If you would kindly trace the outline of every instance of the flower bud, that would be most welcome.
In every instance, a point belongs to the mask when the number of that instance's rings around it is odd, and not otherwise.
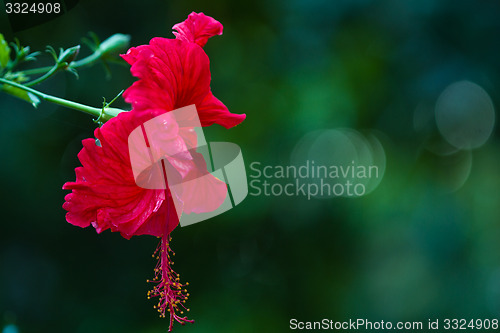
[[[73,61],[75,60],[78,54],[80,49],[80,45],[78,45],[67,49],[60,53],[60,54],[57,61],[60,63],[66,62],[68,65]]]
[[[104,41],[99,45],[99,50],[103,55],[110,54],[117,54],[125,52],[129,48],[130,36],[124,34],[118,33],[111,36]]]

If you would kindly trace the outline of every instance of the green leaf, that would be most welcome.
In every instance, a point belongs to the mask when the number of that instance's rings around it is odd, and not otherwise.
[[[35,95],[29,92],[27,92],[27,94],[33,107],[36,108],[40,103],[40,99]]]
[[[5,85],[0,85],[0,90],[1,90],[11,95],[19,98],[26,101],[32,105],[35,109],[40,104],[40,100],[38,97],[31,93],[25,91],[16,87],[4,84]]]
[[[10,49],[2,34],[0,34],[0,69],[2,69],[6,67],[10,59]]]

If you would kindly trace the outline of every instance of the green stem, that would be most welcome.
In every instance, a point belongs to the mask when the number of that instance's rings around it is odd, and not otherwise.
[[[21,71],[21,73],[28,76],[30,75],[34,75],[44,73],[51,70],[54,66],[49,66],[45,67],[41,67],[32,69],[29,69]]]
[[[92,54],[80,60],[72,62],[69,66],[71,68],[77,68],[85,66],[90,65],[97,61],[101,58],[102,54],[102,52],[98,49]]]
[[[49,95],[15,82],[0,78],[0,82],[5,84],[10,85],[28,92],[46,101],[59,105],[86,113],[100,119],[100,121],[104,122],[116,116],[120,113],[126,111],[119,109],[113,108],[109,108],[101,109],[88,106],[75,102]]]
[[[62,66],[61,66],[58,64],[56,64],[44,75],[34,80],[24,84],[24,86],[29,87],[33,86],[42,82],[54,75]]]
[[[94,53],[78,61],[71,62],[68,67],[69,68],[77,68],[93,64],[94,63],[100,59],[102,55],[102,52],[98,50],[97,49]],[[43,67],[25,70],[20,72],[28,76],[30,75],[34,75],[38,74],[45,73],[52,70],[55,66],[46,66],[48,67]]]

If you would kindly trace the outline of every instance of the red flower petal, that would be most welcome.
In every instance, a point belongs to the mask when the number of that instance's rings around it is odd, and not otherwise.
[[[246,114],[236,114],[230,113],[226,106],[210,92],[205,98],[201,104],[197,108],[202,126],[209,126],[216,123],[226,128],[230,128],[235,126],[239,124],[246,118]]]
[[[133,112],[150,112],[155,116],[159,114],[193,104],[197,107],[202,126],[208,126],[216,123],[228,128],[237,125],[245,119],[245,115],[239,115],[230,113],[223,103],[212,95],[210,88],[210,79],[209,60],[207,55],[197,44],[162,38],[153,38],[149,45],[144,45],[130,49],[127,54],[121,56],[132,65],[131,73],[140,79],[124,92],[124,99],[133,105]]]
[[[197,44],[203,47],[209,38],[217,35],[221,35],[223,30],[222,24],[213,18],[202,13],[198,13],[192,12],[185,21],[174,25],[172,29],[178,31],[173,33],[177,39]]]
[[[81,227],[94,226],[98,233],[108,229],[114,232],[120,232],[126,239],[136,235],[148,234],[159,237],[170,233],[177,225],[182,212],[187,214],[213,211],[219,207],[226,198],[227,190],[226,184],[209,174],[203,157],[193,149],[197,141],[184,114],[181,111],[178,123],[173,113],[167,113],[150,121],[151,114],[147,112],[132,112],[121,113],[107,122],[95,131],[99,146],[94,139],[87,139],[82,142],[84,146],[78,156],[83,166],[76,169],[76,181],[66,183],[62,188],[73,191],[66,196],[63,208],[68,211],[67,218],[68,222]],[[143,176],[145,181],[154,176],[150,167],[151,160],[167,166],[168,182],[177,183],[175,187],[165,187],[165,180],[160,180],[163,186],[141,187],[131,163],[131,157],[134,162],[144,157],[138,164],[140,168],[139,177]],[[150,149],[152,155],[142,152],[140,143],[135,145],[131,133],[147,127],[149,144],[142,149]],[[133,156],[128,150],[132,148]],[[150,159],[154,154],[155,160]]]
[[[141,114],[129,112],[123,112],[103,125],[95,131],[95,136],[99,140],[100,146],[92,139],[83,140],[83,148],[78,155],[82,167],[76,169],[76,181],[64,184],[63,189],[72,190],[65,198],[64,209],[68,211],[66,218],[70,223],[82,227],[86,227],[92,224],[99,233],[107,229],[119,232],[127,239],[136,234],[137,230],[142,227],[147,231],[147,226],[161,206],[166,205],[165,197],[169,195],[168,190],[147,190],[136,185],[131,168],[127,142],[130,132],[151,116],[145,113]],[[163,220],[162,229],[154,228],[150,235],[159,236],[174,229],[178,221],[171,218]]]
[[[135,112],[147,111],[151,109],[160,109],[164,112],[192,104],[199,104],[209,91],[210,78],[209,59],[203,50],[194,44],[163,38],[153,38],[149,44],[130,49],[123,57],[132,64],[131,73],[140,79],[124,92],[124,97],[127,102],[131,103]]]

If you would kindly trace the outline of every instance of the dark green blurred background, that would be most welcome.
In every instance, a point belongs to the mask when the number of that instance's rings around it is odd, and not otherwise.
[[[313,321],[328,318],[341,321],[359,318],[389,321],[424,321],[436,318],[500,318],[500,142],[496,127],[488,141],[476,149],[457,151],[445,142],[432,115],[439,97],[449,85],[465,79],[483,88],[495,106],[500,105],[500,3],[496,0],[473,1],[431,0],[341,1],[309,0],[236,2],[227,0],[201,1],[111,1],[81,0],[76,7],[55,20],[14,34],[2,9],[0,30],[9,41],[16,37],[34,50],[74,46],[91,30],[103,39],[118,32],[132,35],[131,45],[145,44],[154,36],[172,37],[171,26],[184,20],[191,11],[202,11],[224,23],[224,35],[211,39],[205,49],[211,60],[213,93],[235,113],[247,113],[245,123],[229,131],[217,126],[204,131],[210,141],[231,141],[241,146],[247,167],[254,161],[272,165],[289,165],[291,153],[303,135],[318,129],[350,128],[375,132],[385,151],[387,167],[381,184],[370,194],[361,198],[307,199],[303,197],[249,197],[236,208],[213,219],[174,231],[172,247],[176,251],[175,270],[190,283],[190,313],[196,324],[173,328],[178,332],[287,332],[290,318]],[[98,236],[92,228],[80,229],[65,222],[63,182],[73,180],[82,138],[92,137],[95,126],[89,116],[44,103],[36,110],[24,102],[5,95],[0,96],[0,186],[1,190],[0,267],[0,332],[30,332],[166,332],[169,321],[160,319],[145,296],[155,263],[151,256],[158,242],[153,237],[138,237],[128,241],[108,231]],[[98,107],[104,95],[108,100],[133,82],[127,66],[113,65],[113,77],[107,81],[101,65],[80,71],[80,80],[64,73],[40,86],[39,90]],[[84,47],[79,58],[91,53]],[[128,107],[122,100],[115,106]]]

